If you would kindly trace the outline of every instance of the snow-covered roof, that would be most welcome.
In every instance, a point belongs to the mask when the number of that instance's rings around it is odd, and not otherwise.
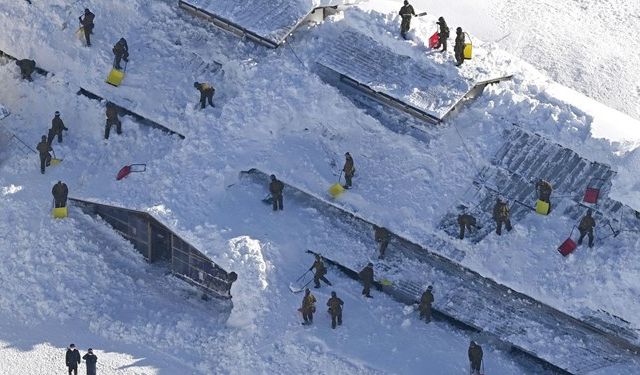
[[[205,12],[210,16],[224,20],[255,34],[271,41],[276,45],[281,43],[286,37],[313,9],[323,6],[335,5],[338,1],[326,0],[242,0],[238,1],[220,0],[180,0],[180,4],[186,4]]]

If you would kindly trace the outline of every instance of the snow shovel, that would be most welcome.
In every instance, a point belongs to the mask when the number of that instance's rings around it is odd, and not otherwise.
[[[110,84],[116,87],[120,86],[125,76],[127,66],[128,62],[126,60],[125,62],[125,66],[123,70],[119,70],[114,67],[115,68],[112,68],[106,80],[106,83]]]
[[[439,33],[436,31],[428,40],[428,44],[429,48],[433,49],[437,48],[436,47],[439,43]]]
[[[53,154],[53,158],[51,158],[50,163],[51,166],[56,166],[60,164],[63,160],[64,159],[58,159],[56,156],[55,151],[52,150]]]
[[[472,59],[472,51],[473,47],[471,39],[468,33],[464,32],[467,37],[469,41],[469,43],[465,43],[463,52],[464,58],[465,60],[469,60]]]
[[[52,210],[52,216],[57,219],[59,219],[66,218],[68,215],[68,209],[65,205],[65,207],[60,207],[56,208],[55,205],[55,199],[54,202],[54,207]]]
[[[428,14],[426,13],[428,12],[423,12],[416,14],[415,18],[416,17],[420,17]]]
[[[273,198],[271,194],[267,194],[262,200],[262,202],[269,205],[273,203]]]
[[[342,173],[341,171],[338,181],[338,182],[331,186],[328,191],[333,198],[337,198],[340,195],[345,191],[344,187],[341,185],[340,181]]]
[[[538,214],[544,215],[548,215],[550,206],[548,202],[545,202],[541,200],[537,200],[535,209]]]
[[[121,180],[126,177],[131,173],[135,173],[144,172],[146,171],[146,164],[130,164],[132,165],[127,165],[121,168],[116,177],[116,180]]]
[[[559,246],[558,251],[565,257],[571,253],[577,248],[577,244],[573,241],[571,237],[574,230],[575,230],[576,226],[574,225],[567,239]]]
[[[590,181],[587,187],[584,195],[583,199],[584,203],[597,204],[597,203],[602,185],[604,185],[604,179],[595,178]],[[597,180],[601,181],[600,185],[593,182]]]

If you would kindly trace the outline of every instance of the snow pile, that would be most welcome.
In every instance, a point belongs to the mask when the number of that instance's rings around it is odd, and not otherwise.
[[[237,281],[232,285],[231,292],[233,299],[233,308],[227,322],[230,327],[256,331],[258,329],[255,321],[267,311],[264,293],[269,285],[267,274],[270,267],[262,256],[262,247],[259,241],[244,236],[229,240],[230,249],[228,253],[230,258],[229,265],[238,275]]]

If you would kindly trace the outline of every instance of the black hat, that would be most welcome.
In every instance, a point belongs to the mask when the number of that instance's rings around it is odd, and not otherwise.
[[[43,134],[41,138],[43,141],[46,140],[47,137],[44,135]]]
[[[84,11],[85,14],[90,13],[90,10],[87,8],[85,8]]]
[[[55,111],[54,115],[56,116],[56,117],[60,115],[60,112],[59,111]]]
[[[443,20],[444,22],[444,18],[441,16],[437,19],[442,22]]]
[[[71,343],[69,346],[69,348],[75,348],[75,344]]]
[[[462,32],[462,28],[461,27],[457,27],[456,30],[457,33],[461,33]]]
[[[272,173],[270,177],[271,179],[272,180],[276,180],[276,176],[273,174]]]
[[[92,348],[88,348],[88,352],[91,353],[93,352]]]
[[[433,289],[432,285],[429,285],[427,288],[427,290],[432,290]]]
[[[591,216],[593,212],[593,211],[590,207],[587,211],[587,215]]]
[[[369,267],[373,267],[373,265],[370,261],[367,265]]]
[[[336,297],[336,292],[334,291],[332,291],[331,294],[332,297]]]
[[[199,84],[199,82],[195,81],[193,85],[193,86],[197,88]]]

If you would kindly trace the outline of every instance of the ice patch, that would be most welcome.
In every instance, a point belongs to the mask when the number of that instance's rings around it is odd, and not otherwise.
[[[11,184],[12,185],[2,187],[2,191],[1,193],[3,196],[11,194],[14,194],[22,190],[23,188],[22,186],[18,186]]]

